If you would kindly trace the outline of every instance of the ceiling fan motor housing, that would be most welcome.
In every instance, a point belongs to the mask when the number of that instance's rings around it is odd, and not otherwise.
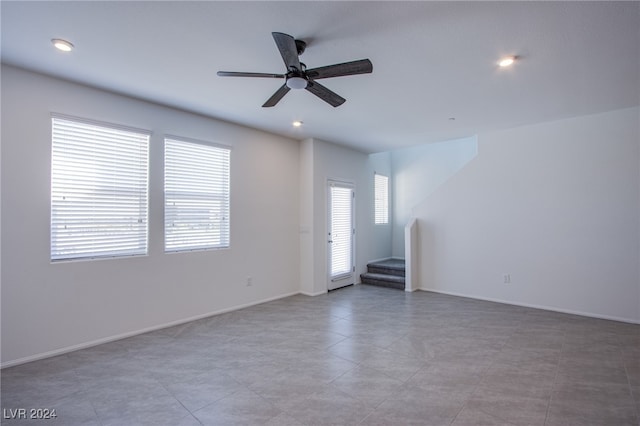
[[[305,41],[296,39],[295,41],[295,45],[297,50],[298,55],[302,55],[303,54],[305,50],[307,45]]]
[[[291,89],[295,89],[297,90],[306,88],[308,84],[308,78],[305,71],[306,69],[306,65],[300,61],[300,70],[293,67],[291,71],[286,75],[286,80],[285,85]],[[300,41],[296,40],[296,44]]]

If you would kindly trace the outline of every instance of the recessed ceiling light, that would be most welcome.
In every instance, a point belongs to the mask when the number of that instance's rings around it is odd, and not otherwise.
[[[516,58],[515,56],[508,56],[503,58],[498,61],[498,65],[501,67],[506,67],[510,66],[515,62]]]
[[[68,41],[61,39],[52,39],[51,41],[56,48],[62,51],[67,52],[71,51],[74,47],[73,44]]]
[[[295,120],[297,121],[293,121],[292,125],[295,127],[301,127],[303,124],[303,122],[299,120]]]

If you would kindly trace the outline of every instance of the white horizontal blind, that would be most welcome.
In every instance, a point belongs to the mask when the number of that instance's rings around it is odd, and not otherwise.
[[[51,222],[51,261],[86,258],[139,255],[147,254],[148,228],[148,156],[149,134],[98,125],[52,116]]]
[[[331,255],[330,272],[332,278],[352,273],[352,251],[353,225],[352,210],[353,192],[353,188],[333,185],[330,188],[331,215],[330,222]]]
[[[199,143],[165,138],[165,251],[178,251],[229,247],[230,235],[229,205],[230,201],[230,149]]]
[[[389,200],[388,193],[388,177],[377,173],[374,176],[374,197],[375,201],[374,212],[374,216],[375,224],[387,224],[389,220],[388,213]]]

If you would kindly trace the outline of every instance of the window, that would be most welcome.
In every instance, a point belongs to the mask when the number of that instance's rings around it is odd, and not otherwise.
[[[388,177],[377,173],[374,176],[374,197],[375,201],[374,212],[374,218],[375,224],[385,224],[389,223],[388,210],[389,199],[388,195],[389,191],[388,186]]]
[[[203,143],[166,138],[165,143],[165,251],[178,251],[229,247],[230,235],[229,209],[230,191],[230,149]]]
[[[148,230],[148,156],[149,133],[102,125],[54,116],[52,120],[51,218],[51,261],[87,258],[139,255],[147,254]]]

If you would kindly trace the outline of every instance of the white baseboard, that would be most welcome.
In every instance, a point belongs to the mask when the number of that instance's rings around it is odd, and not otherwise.
[[[316,292],[314,293],[306,292],[302,291],[298,293],[306,296],[310,296],[313,297],[325,294],[327,294],[327,293],[326,289],[325,291]]]
[[[277,296],[216,311],[210,312],[179,320],[130,332],[120,334],[58,349],[5,362],[0,363],[0,369],[6,368],[19,365],[76,351],[123,339],[150,332],[183,324],[221,314],[238,310],[252,306],[292,296],[301,292],[293,292]]]
[[[547,306],[523,303],[493,298],[489,298],[473,295],[438,290],[436,289],[420,287],[418,290],[448,295],[498,303],[537,309],[561,313],[576,315],[593,318],[608,320],[634,324],[640,324],[640,320],[619,317],[613,316],[596,314],[588,312],[570,310]]]

